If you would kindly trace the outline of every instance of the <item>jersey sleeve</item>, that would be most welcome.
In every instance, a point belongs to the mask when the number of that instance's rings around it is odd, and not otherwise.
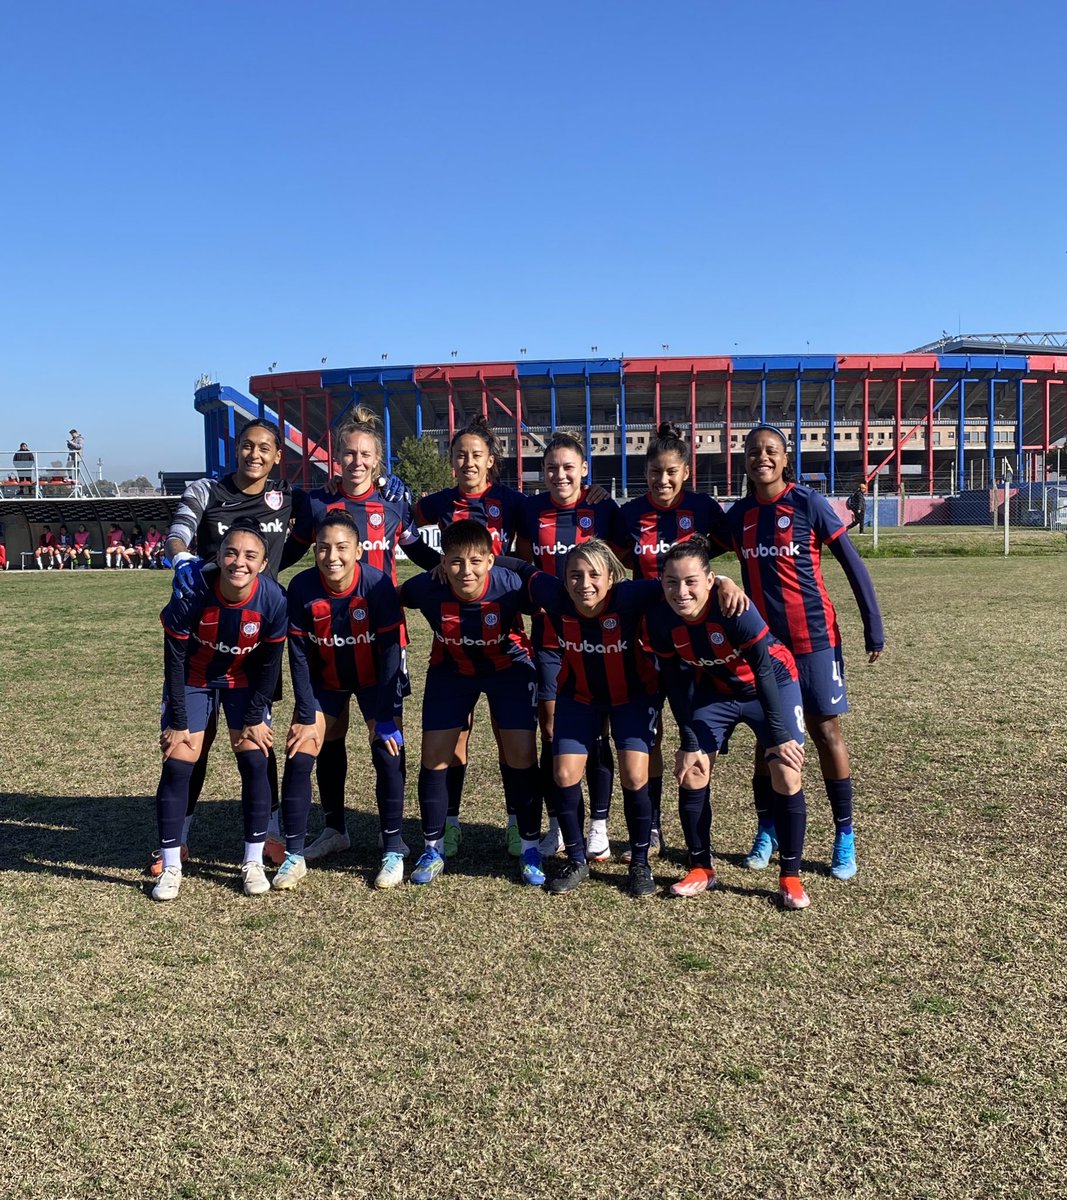
[[[825,544],[833,541],[845,532],[846,526],[825,497],[821,493],[811,492],[809,498],[809,517],[812,528],[821,544]]]
[[[206,478],[202,478],[193,482],[187,487],[180,500],[171,523],[167,536],[182,541],[187,547],[192,548],[196,542],[197,529],[210,501],[212,481]]]
[[[267,617],[263,634],[263,641],[278,642],[285,640],[288,626],[288,616],[286,595],[284,591],[278,584],[271,589],[271,607]]]
[[[161,622],[166,633],[172,637],[181,640],[187,639],[192,631],[194,604],[197,598],[183,595],[173,597],[162,611],[160,615]]]
[[[551,616],[558,616],[566,593],[562,582],[544,572],[535,570],[526,581],[529,596],[535,607],[541,609]]]
[[[403,615],[396,589],[389,578],[385,575],[376,583],[372,594],[375,630],[378,635],[399,629],[403,622]]]
[[[706,532],[713,553],[717,550],[721,553],[733,551],[733,539],[728,524],[725,512],[717,500],[710,496],[710,506]]]
[[[400,604],[405,607],[422,611],[426,601],[426,592],[427,582],[430,578],[428,574],[424,573],[403,581],[397,590]]]

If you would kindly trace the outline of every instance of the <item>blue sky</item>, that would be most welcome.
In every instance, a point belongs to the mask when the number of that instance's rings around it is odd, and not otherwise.
[[[1061,329],[1067,274],[1064,169],[1058,147],[1065,102],[1060,9],[1049,4],[897,3],[877,7],[840,3],[488,3],[368,5],[336,2],[41,3],[0,14],[0,85],[5,171],[0,203],[0,448],[54,448],[76,424],[111,478],[203,465],[201,421],[191,406],[194,380],[203,372],[240,389],[275,361],[279,371],[374,364],[465,359],[584,356],[595,343],[601,354],[707,353],[904,351],[948,331]]]

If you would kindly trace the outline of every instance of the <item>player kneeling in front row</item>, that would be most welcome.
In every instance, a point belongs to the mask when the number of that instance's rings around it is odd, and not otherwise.
[[[514,811],[520,835],[520,869],[523,882],[537,887],[544,883],[539,849],[541,800],[539,773],[536,764],[537,676],[519,614],[533,612],[522,580],[514,571],[494,566],[493,537],[485,526],[473,520],[459,520],[443,531],[441,569],[406,580],[398,589],[403,605],[421,611],[434,634],[422,708],[422,759],[418,789],[425,848],[410,877],[413,884],[430,884],[444,868],[444,836],[448,805],[448,768],[481,694],[485,694],[499,737],[503,788],[509,811]]]
[[[650,646],[660,661],[665,689],[681,733],[682,747],[676,756],[680,820],[691,859],[691,871],[670,889],[675,896],[692,897],[716,884],[712,861],[710,781],[716,755],[738,723],[748,724],[765,750],[773,788],[773,818],[778,831],[780,870],[779,895],[785,908],[800,909],[811,903],[798,877],[806,820],[802,778],[804,730],[801,694],[792,653],[771,634],[754,606],[734,617],[723,614],[706,541],[699,536],[672,546],[663,565],[662,583],[666,601],[649,616],[647,631]]]
[[[266,757],[273,741],[269,707],[278,680],[286,628],[286,598],[282,588],[262,573],[267,563],[267,545],[255,521],[237,520],[221,543],[215,570],[209,568],[191,595],[172,599],[163,612],[165,685],[160,744],[164,760],[156,801],[163,869],[151,894],[155,900],[168,901],[177,897],[182,883],[181,859],[190,782],[212,715],[222,707],[241,778],[241,795],[244,824],[243,887],[247,895],[259,895],[270,889],[263,867],[263,848],[271,807]]]
[[[311,798],[311,774],[323,745],[344,740],[348,729],[350,700],[354,695],[368,729],[384,855],[374,886],[387,889],[402,883],[404,846],[401,837],[405,781],[405,757],[401,721],[401,611],[394,585],[386,573],[359,562],[363,549],[361,535],[349,513],[336,510],[319,522],[314,545],[316,567],[294,576],[288,590],[290,664],[295,696],[294,716],[286,741],[287,758],[281,793],[287,855],[272,883],[281,890],[295,887],[306,874],[304,849]],[[331,780],[332,790],[343,797],[347,758],[333,758],[341,763],[339,779]]]

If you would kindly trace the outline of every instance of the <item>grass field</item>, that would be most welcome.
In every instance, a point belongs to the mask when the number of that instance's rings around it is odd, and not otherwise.
[[[1067,557],[872,560],[891,648],[875,668],[864,664],[857,616],[834,566],[828,572],[845,628],[854,715],[846,719],[857,786],[860,875],[849,885],[829,879],[830,822],[820,780],[809,768],[808,911],[783,914],[771,900],[775,878],[739,868],[752,831],[747,733],[715,771],[719,891],[692,901],[633,902],[623,893],[624,868],[610,863],[573,898],[521,890],[501,845],[502,802],[485,715],[478,722],[462,853],[433,887],[376,894],[369,885],[377,865],[369,764],[352,742],[353,851],[313,873],[297,892],[246,899],[239,889],[240,828],[233,757],[217,751],[191,844],[195,862],[178,902],[151,902],[143,869],[154,842],[163,573],[13,574],[0,579],[0,1020],[1,1196],[348,1197],[1063,1197],[1067,1083],[1064,848],[1067,739],[1063,686]],[[428,639],[413,625],[416,686]],[[679,860],[655,865],[662,885],[684,873]],[[413,785],[404,836],[418,844]],[[624,834],[618,801],[611,832]],[[681,841],[672,811],[667,840]]]

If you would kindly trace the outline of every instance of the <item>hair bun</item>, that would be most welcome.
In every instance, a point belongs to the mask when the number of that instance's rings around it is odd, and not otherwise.
[[[662,421],[657,429],[657,438],[669,438],[682,439],[682,432],[680,428],[669,421]]]

